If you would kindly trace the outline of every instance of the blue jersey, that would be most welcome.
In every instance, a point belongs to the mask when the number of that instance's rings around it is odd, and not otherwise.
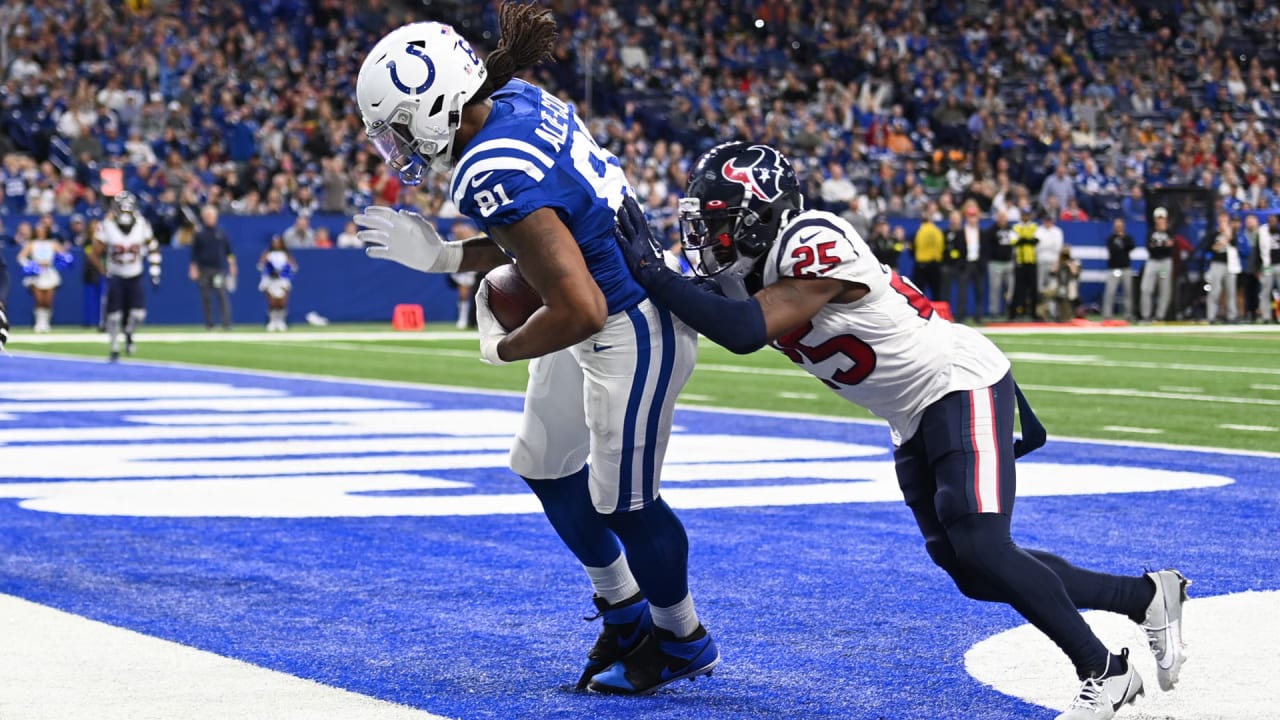
[[[514,79],[491,96],[493,106],[487,122],[467,146],[455,170],[449,192],[459,211],[483,228],[514,224],[540,208],[554,208],[577,241],[587,266],[605,296],[610,314],[631,309],[645,297],[645,292],[632,277],[614,238],[615,212],[631,189],[616,157],[599,147],[586,131],[573,108],[538,87]]]

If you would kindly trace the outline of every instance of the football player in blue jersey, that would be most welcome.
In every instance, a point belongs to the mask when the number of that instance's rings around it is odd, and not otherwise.
[[[638,205],[628,198],[619,217],[619,238],[634,272],[653,298],[710,339],[737,353],[747,353],[771,344],[846,399],[889,421],[898,482],[921,531],[929,557],[950,575],[961,593],[975,599],[1009,604],[1058,644],[1074,663],[1083,686],[1060,720],[1106,720],[1144,689],[1124,650],[1113,655],[1090,629],[1076,608],[1096,608],[1124,614],[1142,625],[1158,664],[1158,680],[1165,691],[1174,687],[1183,658],[1179,625],[1187,580],[1173,569],[1122,577],[1085,570],[1047,552],[1022,549],[1011,540],[1010,526],[1015,496],[1014,459],[1044,442],[1044,431],[1013,382],[1009,361],[994,344],[971,328],[942,319],[919,290],[881,263],[852,226],[831,212],[807,211],[791,164],[772,147],[732,141],[711,149],[695,163],[679,210],[685,248],[699,280],[670,271]],[[1015,401],[1020,412],[1025,438],[1015,441],[1013,431]]]
[[[586,569],[605,626],[588,656],[577,687],[618,694],[647,694],[676,680],[710,674],[721,655],[699,620],[687,585],[688,539],[681,523],[659,494],[660,472],[670,432],[675,399],[693,371],[697,336],[668,312],[653,305],[631,275],[613,236],[617,209],[632,192],[617,159],[596,144],[571,106],[513,75],[548,58],[557,34],[549,12],[537,5],[507,2],[500,9],[500,42],[484,62],[450,25],[417,22],[392,31],[373,48],[359,72],[356,95],[369,140],[405,183],[419,183],[427,171],[452,172],[451,200],[486,233],[463,242],[444,242],[432,224],[415,213],[374,206],[355,218],[368,254],[431,273],[486,272],[513,259],[545,303],[524,324],[508,333],[493,318],[483,282],[475,295],[482,360],[495,365],[529,358],[529,381],[522,422],[511,451],[510,465],[537,495],[553,528]]]

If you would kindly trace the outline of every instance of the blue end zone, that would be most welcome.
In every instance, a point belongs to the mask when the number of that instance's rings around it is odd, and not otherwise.
[[[619,718],[1050,718],[1053,713],[991,690],[965,673],[963,655],[974,643],[1022,622],[1012,609],[965,600],[927,559],[910,514],[900,502],[680,510],[691,540],[691,583],[700,613],[720,644],[725,660],[715,677],[640,700],[580,695],[558,689],[573,681],[599,626],[580,621],[590,610],[587,579],[539,514],[416,517],[214,518],[99,516],[24,509],[14,498],[0,500],[0,592],[321,682],[458,718],[604,717]],[[1197,597],[1279,587],[1274,540],[1280,533],[1275,497],[1276,460],[1202,451],[1149,450],[1057,441],[1027,459],[1055,463],[1121,464],[1228,476],[1236,482],[1220,487],[1165,492],[1018,498],[1014,538],[1101,571],[1136,574],[1144,567],[1177,566],[1195,580]],[[84,429],[125,425],[124,418],[178,411],[24,412],[7,391],[24,383],[67,382],[225,383],[236,388],[284,391],[290,397],[324,396],[382,399],[436,409],[520,410],[519,397],[142,365],[16,357],[0,362],[0,438],[13,429],[64,428],[68,444]],[[885,447],[875,461],[888,460],[887,429],[870,424],[680,409],[676,426],[725,434],[821,439]],[[481,468],[431,471],[430,476],[469,482],[485,492],[528,492],[510,471]],[[42,451],[40,446],[19,442],[0,446],[4,458]],[[466,493],[456,490],[388,491],[385,496]],[[708,486],[746,487],[766,481],[708,482]],[[18,476],[3,484],[37,482]]]

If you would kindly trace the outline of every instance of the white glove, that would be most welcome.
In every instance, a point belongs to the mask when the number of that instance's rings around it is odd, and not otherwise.
[[[356,224],[367,229],[357,232],[357,238],[366,244],[366,254],[372,258],[390,259],[415,270],[430,273],[450,273],[459,271],[463,258],[463,247],[459,244],[445,242],[431,222],[414,212],[402,210],[397,212],[391,208],[382,206],[370,206],[352,219]]]
[[[475,295],[476,317],[480,340],[481,359],[485,362],[494,365],[503,365],[508,363],[498,356],[498,343],[508,334],[497,321],[488,306],[488,284],[481,281]]]

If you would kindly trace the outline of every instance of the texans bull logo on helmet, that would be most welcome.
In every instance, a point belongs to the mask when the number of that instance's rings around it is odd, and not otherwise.
[[[722,166],[721,173],[728,180],[742,184],[758,199],[768,202],[776,201],[784,192],[782,181],[784,170],[780,163],[781,157],[769,147],[756,145],[747,149],[753,156],[747,165],[738,164],[746,158],[740,156],[731,158]]]

